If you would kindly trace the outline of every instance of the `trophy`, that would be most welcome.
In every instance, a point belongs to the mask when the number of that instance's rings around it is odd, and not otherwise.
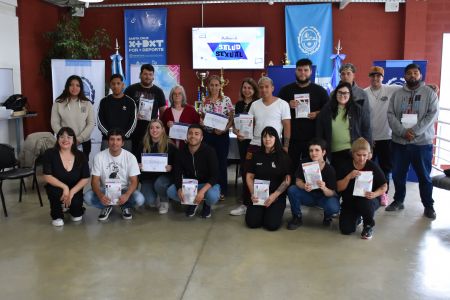
[[[220,84],[221,88],[220,93],[221,98],[225,97],[224,96],[223,88],[229,84],[229,80],[228,79],[224,79],[224,72],[222,67],[220,74]]]
[[[200,85],[198,86],[197,93],[197,101],[195,101],[195,109],[198,111],[201,105],[204,101],[207,95],[207,91],[205,85],[205,81],[208,77],[209,75],[209,71],[201,72],[196,71],[196,73],[195,73],[197,77],[200,81]]]

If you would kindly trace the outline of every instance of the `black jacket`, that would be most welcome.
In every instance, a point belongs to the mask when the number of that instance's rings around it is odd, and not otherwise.
[[[197,151],[193,154],[191,154],[187,145],[181,149],[176,157],[176,162],[174,168],[174,179],[177,190],[182,187],[182,178],[191,179],[197,179],[199,184],[209,183],[213,186],[217,183],[219,170],[217,157],[214,149],[207,145],[202,143]]]

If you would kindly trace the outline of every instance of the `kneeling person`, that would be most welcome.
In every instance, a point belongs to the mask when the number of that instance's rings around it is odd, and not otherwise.
[[[305,172],[302,165],[299,166],[296,175],[296,183],[288,189],[289,200],[291,205],[292,219],[288,224],[287,228],[292,231],[302,225],[302,220],[301,205],[312,207],[318,206],[324,209],[324,214],[323,225],[328,226],[331,224],[333,215],[339,213],[340,206],[339,199],[336,194],[336,175],[333,167],[325,162],[324,158],[326,154],[326,142],[320,138],[315,138],[310,141],[308,148],[310,160],[313,162],[317,162],[317,166],[320,170],[321,180],[312,183],[305,179]]]
[[[102,210],[98,218],[101,221],[107,220],[115,204],[119,205],[122,210],[122,217],[125,219],[132,219],[131,208],[134,206],[141,206],[144,202],[144,197],[140,192],[136,190],[138,185],[138,176],[140,172],[136,157],[130,152],[122,148],[124,144],[124,133],[119,129],[111,129],[108,133],[108,148],[100,152],[95,156],[92,171],[92,178],[91,180],[92,190],[85,193],[84,200],[88,205],[96,207]],[[115,189],[117,198],[112,198],[111,189]],[[104,188],[106,184],[110,187],[108,191]]]
[[[211,215],[211,206],[219,200],[220,196],[220,187],[217,183],[219,170],[217,157],[213,148],[203,143],[203,131],[199,124],[194,124],[189,126],[187,137],[187,143],[184,148],[179,150],[174,167],[174,179],[175,183],[168,188],[167,193],[169,198],[182,203],[187,203],[188,199],[185,198],[182,187],[183,183],[183,179],[192,179],[198,181],[198,186],[196,195],[192,205],[187,205],[186,216],[193,217],[200,203],[204,201],[202,213],[202,218],[209,218]]]

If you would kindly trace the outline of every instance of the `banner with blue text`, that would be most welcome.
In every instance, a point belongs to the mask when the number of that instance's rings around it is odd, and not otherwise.
[[[295,65],[297,60],[303,58],[309,58],[317,66],[316,79],[320,81],[320,78],[330,78],[332,73],[332,62],[330,58],[332,51],[333,36],[332,29],[332,8],[331,4],[313,4],[311,5],[293,5],[285,7],[286,46],[287,54],[291,64]]]

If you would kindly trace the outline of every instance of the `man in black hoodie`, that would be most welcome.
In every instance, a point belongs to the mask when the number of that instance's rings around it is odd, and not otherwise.
[[[220,187],[218,183],[218,161],[214,149],[202,142],[203,138],[203,130],[198,124],[194,124],[189,127],[187,137],[187,142],[184,148],[179,151],[174,167],[174,183],[168,188],[167,193],[169,198],[184,204],[189,200],[184,198],[186,196],[183,192],[183,179],[194,179],[198,181],[198,186],[193,205],[187,205],[186,214],[187,217],[194,217],[199,204],[204,202],[201,217],[206,218],[211,217],[211,206],[219,200],[220,196]]]

